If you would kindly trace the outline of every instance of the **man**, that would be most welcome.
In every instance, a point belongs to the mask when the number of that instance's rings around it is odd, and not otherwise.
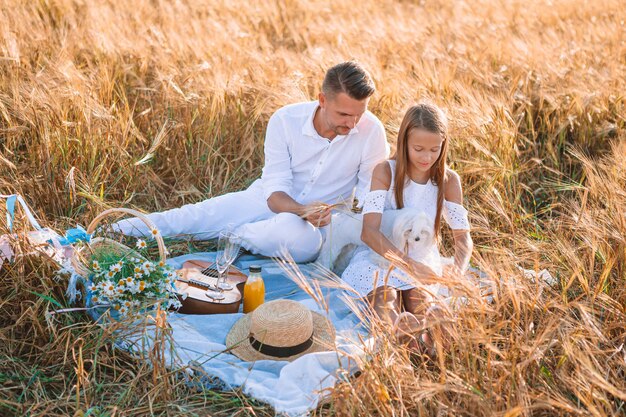
[[[315,260],[324,236],[320,229],[329,224],[331,213],[329,208],[320,208],[320,203],[330,204],[348,202],[356,185],[356,197],[361,203],[368,190],[373,168],[390,154],[382,123],[367,108],[369,99],[376,89],[368,72],[357,63],[349,61],[333,66],[327,72],[317,101],[288,105],[275,112],[269,120],[264,146],[265,162],[261,178],[257,180],[245,191],[232,193],[148,216],[164,236],[191,234],[200,239],[216,238],[223,229],[230,229],[242,239],[242,246],[253,253],[269,256],[279,256],[285,248],[297,263]],[[123,234],[138,235],[148,233],[147,228],[137,219],[119,221],[116,226]]]

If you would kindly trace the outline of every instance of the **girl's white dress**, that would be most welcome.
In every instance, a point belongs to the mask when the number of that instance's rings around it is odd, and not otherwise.
[[[372,249],[364,247],[356,253],[343,273],[341,277],[343,281],[355,290],[356,294],[351,294],[356,297],[365,297],[375,288],[374,283],[377,271],[378,275],[377,287],[385,285],[384,279],[388,269],[380,267],[371,260]],[[409,181],[404,190],[404,207],[415,208],[427,214],[434,221],[436,214],[436,207],[438,187],[429,180],[425,185]],[[397,209],[394,193],[395,160],[388,160],[392,174],[391,188],[386,191],[373,191],[368,194],[364,203],[363,214],[374,212],[381,213],[385,210]],[[469,230],[470,228],[466,209],[461,205],[444,200],[442,215],[447,224],[454,230]],[[410,278],[402,271],[396,268],[392,272],[387,281],[386,285],[402,290],[414,288]],[[439,288],[435,285],[428,289],[433,292],[438,292]],[[431,250],[437,252],[437,259],[439,253],[435,242]],[[437,272],[442,267],[435,265],[429,265]]]

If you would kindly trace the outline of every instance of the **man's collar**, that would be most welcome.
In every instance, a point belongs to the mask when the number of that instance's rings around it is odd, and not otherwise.
[[[313,110],[307,119],[302,128],[302,134],[307,136],[314,137],[321,137],[314,127],[313,120],[316,113],[319,107],[319,100],[315,100]],[[343,136],[349,136],[355,134],[359,132],[358,128],[358,124],[354,128],[349,131],[347,135]],[[362,119],[358,122],[360,123]]]
[[[319,102],[320,101],[316,100],[312,110],[302,128],[302,134],[308,136],[315,137],[319,136],[315,129],[313,122],[314,117],[319,107]]]

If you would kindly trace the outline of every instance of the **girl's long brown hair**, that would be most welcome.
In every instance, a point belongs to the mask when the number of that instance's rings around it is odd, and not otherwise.
[[[430,178],[433,183],[438,186],[436,218],[434,227],[435,237],[439,236],[441,225],[441,215],[444,198],[444,184],[446,172],[446,165],[448,146],[447,120],[445,115],[437,106],[427,103],[420,103],[408,109],[402,121],[398,134],[396,154],[392,157],[396,162],[394,184],[394,191],[396,204],[399,209],[404,207],[403,192],[410,179],[408,173],[408,136],[412,129],[422,129],[431,133],[440,134],[443,140],[440,154],[430,171]]]

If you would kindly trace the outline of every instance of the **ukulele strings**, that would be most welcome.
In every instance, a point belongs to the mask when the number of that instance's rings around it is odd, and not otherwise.
[[[205,268],[205,269],[200,271],[200,273],[206,276],[211,277],[216,277],[218,276],[218,272],[216,268],[212,266],[216,264],[212,264]]]

